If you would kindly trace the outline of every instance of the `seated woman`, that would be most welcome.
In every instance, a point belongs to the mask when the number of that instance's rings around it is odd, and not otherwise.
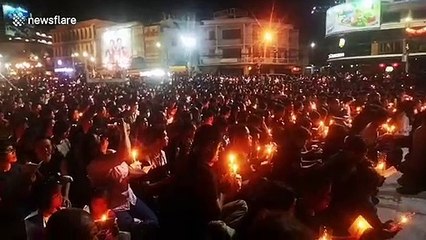
[[[164,128],[156,127],[150,127],[145,130],[141,140],[142,145],[140,150],[141,156],[138,160],[142,162],[143,165],[151,167],[148,173],[136,179],[132,180],[132,187],[134,187],[136,195],[139,196],[151,206],[155,206],[154,198],[160,194],[168,183],[170,174],[168,162],[164,151],[162,150],[168,145],[168,137]]]
[[[207,234],[210,222],[222,220],[228,225],[236,226],[247,211],[247,204],[243,201],[238,201],[226,204],[223,203],[224,196],[218,192],[218,183],[216,175],[212,168],[214,164],[218,161],[218,155],[220,147],[221,137],[214,127],[208,125],[204,125],[197,130],[187,164],[177,175],[168,192],[164,197],[164,205],[162,205],[162,228],[165,235],[165,239],[175,238],[176,239],[203,239]]]
[[[112,151],[108,151],[108,138],[102,136],[99,147],[100,155],[92,161],[87,168],[89,177],[92,182],[93,187],[103,188],[107,189],[110,195],[110,203],[111,209],[115,212],[120,230],[131,232],[133,236],[138,236],[144,228],[155,229],[158,227],[158,220],[156,216],[150,208],[145,203],[135,196],[132,189],[129,184],[130,177],[139,177],[146,174],[146,170],[141,169],[140,163],[137,162],[131,163],[131,157],[130,142],[128,136],[128,125],[122,120],[120,128],[121,137],[120,146],[116,152]],[[140,220],[141,221],[134,221],[134,217]]]

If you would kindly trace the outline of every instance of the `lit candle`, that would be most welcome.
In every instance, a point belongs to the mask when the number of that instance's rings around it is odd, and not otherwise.
[[[103,222],[107,221],[108,217],[108,215],[107,214],[103,214],[101,217],[100,221],[104,221]]]
[[[362,107],[358,106],[357,108],[356,106],[356,111],[358,114],[362,111]]]
[[[137,162],[138,153],[137,150],[133,149],[135,150],[132,150],[131,155],[132,153],[133,162]]]
[[[315,102],[311,102],[310,106],[311,104],[311,109],[313,110],[317,110],[317,107]]]
[[[352,237],[354,237],[358,239],[361,237],[366,230],[374,228],[370,225],[370,223],[361,215],[357,217],[353,223],[349,228],[348,231]]]
[[[416,213],[406,213],[402,215],[399,218],[398,223],[397,221],[398,225],[402,226],[400,225],[405,225],[409,223],[412,218],[415,214]]]
[[[291,121],[294,123],[296,123],[297,119],[296,115],[293,113],[291,115]]]
[[[318,240],[332,240],[332,231],[329,231],[329,229],[327,227],[323,226],[321,227],[320,228],[319,236]]]
[[[382,160],[380,160],[377,164],[375,168],[375,169],[377,172],[378,173],[381,175],[383,175],[386,170],[386,162]]]
[[[231,173],[235,175],[236,173],[237,175],[238,169],[239,168],[237,163],[236,162],[237,157],[234,153],[230,153],[228,156],[228,161],[229,167],[231,171]]]

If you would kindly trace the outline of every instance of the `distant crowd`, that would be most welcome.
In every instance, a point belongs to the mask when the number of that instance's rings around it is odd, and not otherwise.
[[[376,207],[379,202],[378,191],[385,179],[398,171],[403,173],[397,191],[401,194],[418,194],[426,189],[426,95],[406,81],[392,77],[345,74],[337,76],[294,77],[290,76],[251,76],[201,75],[193,77],[174,77],[170,83],[156,85],[140,82],[87,84],[79,81],[33,77],[9,83],[5,82],[0,87],[0,216],[5,220],[0,226],[1,239],[61,240],[124,239],[161,239],[308,240],[341,237],[376,240],[393,238],[408,221],[395,221],[379,218]]]

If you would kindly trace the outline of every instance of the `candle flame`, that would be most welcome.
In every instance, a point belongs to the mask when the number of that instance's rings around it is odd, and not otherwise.
[[[312,102],[311,105],[311,109],[313,110],[317,110],[317,107],[315,102]]]
[[[135,148],[133,151],[132,149],[131,155],[132,153],[132,157],[134,161],[137,161],[138,152]]]
[[[234,164],[231,165],[231,169],[233,174],[237,174],[238,170],[238,165],[234,163]]]
[[[295,114],[293,113],[291,116],[291,120],[294,124],[297,120],[297,118]]]
[[[258,145],[256,148],[256,151],[260,151],[261,149],[260,145],[259,147]]]
[[[356,107],[356,112],[359,113],[362,111],[362,107]]]
[[[348,230],[352,237],[353,236],[358,238],[362,236],[363,233],[367,230],[372,228],[372,227],[364,217],[360,215],[361,216],[358,216]]]
[[[100,220],[104,222],[108,219],[108,215],[106,214],[104,214],[102,215]]]
[[[408,224],[413,216],[414,216],[414,213],[407,213],[402,215],[401,215],[399,219],[398,224],[403,225]]]
[[[228,159],[230,164],[234,164],[236,160],[236,155],[234,153],[230,153],[228,156]]]
[[[81,112],[80,113],[79,111],[78,116],[80,119],[83,115],[83,113]]]
[[[379,161],[381,162],[377,162],[379,163],[377,164],[375,169],[378,171],[382,172],[382,171],[386,170],[386,162],[382,161]]]

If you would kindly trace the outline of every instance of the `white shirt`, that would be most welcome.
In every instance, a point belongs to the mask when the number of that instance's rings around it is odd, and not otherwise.
[[[121,164],[111,169],[109,173],[112,178],[120,182],[120,183],[124,181],[130,174],[129,166],[126,162],[122,162]],[[134,206],[135,205],[136,205],[137,198],[131,188],[129,184],[128,183],[128,187],[126,191],[122,192],[122,195],[126,197],[128,201],[127,201],[121,205],[113,209],[115,211],[125,211],[130,209],[130,204]]]

